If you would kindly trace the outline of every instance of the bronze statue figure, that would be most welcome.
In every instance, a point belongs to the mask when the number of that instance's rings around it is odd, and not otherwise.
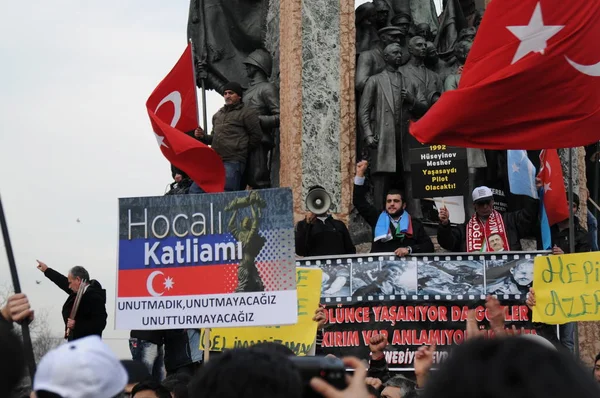
[[[415,26],[415,35],[418,36],[422,37],[428,42],[432,42],[435,38],[435,37],[432,32],[430,25],[426,23],[420,23]]]
[[[380,39],[374,49],[361,53],[358,59],[356,69],[355,84],[355,88],[358,93],[361,93],[365,85],[368,78],[382,71],[385,67],[386,63],[384,59],[383,50],[386,46],[392,43],[398,43],[401,41],[402,31],[397,27],[390,26],[379,30],[378,33]]]
[[[462,69],[465,63],[472,44],[472,41],[460,41],[455,47],[454,52],[458,65],[457,70],[446,78],[444,84],[444,91],[448,91],[457,89],[460,79],[462,73]]]
[[[425,66],[432,71],[438,74],[441,81],[444,82],[447,76],[451,73],[451,69],[450,69],[445,61],[440,59],[439,55],[435,46],[432,42],[427,42],[426,55],[424,62]]]
[[[244,103],[257,111],[262,131],[261,144],[249,153],[248,162],[246,169],[246,181],[249,186],[256,189],[271,188],[270,167],[270,151],[275,147],[275,135],[280,123],[279,91],[275,84],[268,81],[272,68],[272,59],[269,53],[263,49],[259,49],[252,52],[244,61],[248,78],[250,79],[248,88],[244,93]]]
[[[266,22],[269,0],[191,0],[187,30],[188,38],[192,40],[197,64],[197,80],[204,78],[207,89],[212,89],[223,95],[223,86],[230,81],[236,81],[246,87],[249,82],[243,66],[243,61],[253,50],[263,47],[266,29]]]
[[[259,230],[261,213],[261,208],[266,208],[266,202],[262,199],[257,191],[251,191],[247,197],[233,199],[224,209],[226,211],[234,211],[227,226],[229,231],[237,241],[242,242],[242,258],[238,266],[238,285],[234,292],[249,292],[264,291],[264,285],[255,264],[256,259],[267,240],[259,234]],[[237,215],[239,210],[249,206],[251,213],[251,217],[244,217],[239,227],[237,223]]]
[[[408,50],[408,42],[410,35],[410,31],[412,24],[412,17],[408,14],[402,13],[398,13],[393,17],[391,21],[391,25],[400,28],[400,38],[399,43],[402,49],[403,56],[401,65],[406,64],[410,58],[410,54]]]
[[[415,140],[408,132],[409,118],[417,118],[423,115],[428,107],[425,97],[416,84],[404,78],[398,71],[402,58],[402,50],[399,44],[393,43],[386,46],[383,52],[386,65],[384,70],[368,79],[364,88],[360,103],[358,116],[365,144],[370,149],[371,167],[371,174],[374,190],[375,206],[382,210],[385,193],[391,185],[402,185],[403,173],[410,170],[410,165],[408,157],[408,149]],[[404,177],[404,184],[410,184]],[[412,196],[406,192],[408,199]]]
[[[375,26],[376,24],[377,12],[374,3],[363,3],[356,8],[355,13],[355,23],[356,45],[356,52],[357,56],[362,52],[367,51],[373,48],[379,39]]]
[[[419,87],[421,92],[425,95],[429,107],[435,103],[439,98],[443,90],[442,82],[438,74],[426,68],[424,62],[426,56],[427,48],[425,39],[419,36],[415,36],[409,40],[409,49],[411,57],[408,63],[400,68],[400,71],[407,80]]]
[[[375,7],[376,12],[375,25],[376,29],[379,30],[384,28],[388,25],[391,18],[393,14],[390,6],[386,0],[373,0],[373,4]]]

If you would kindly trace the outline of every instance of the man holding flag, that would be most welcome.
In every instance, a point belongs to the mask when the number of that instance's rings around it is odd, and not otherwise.
[[[225,184],[225,171],[222,159],[213,149],[184,132],[195,131],[198,127],[197,100],[191,44],[189,44],[181,57],[169,74],[160,82],[148,99],[146,103],[147,110],[158,145],[163,154],[175,168],[184,171],[204,192],[222,192]]]

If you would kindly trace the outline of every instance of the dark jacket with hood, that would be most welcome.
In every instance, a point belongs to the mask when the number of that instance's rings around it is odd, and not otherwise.
[[[537,223],[539,205],[539,201],[528,197],[524,197],[525,206],[521,209],[517,211],[501,214],[503,219],[510,251],[518,251],[522,250],[520,239],[535,235],[535,231]],[[466,252],[466,228],[467,223],[455,226],[439,224],[437,234],[438,242],[442,248],[452,252]]]
[[[101,337],[107,323],[106,300],[106,291],[102,287],[99,282],[95,280],[91,280],[90,284],[83,295],[77,312],[74,318],[75,322],[75,327],[69,333],[68,340],[70,341],[92,335],[97,335]],[[67,277],[52,269],[48,268],[44,273],[46,277],[56,284],[60,288],[68,294],[68,296],[62,308],[62,314],[65,325],[65,334],[67,321],[70,315],[77,294],[69,289],[69,283]]]

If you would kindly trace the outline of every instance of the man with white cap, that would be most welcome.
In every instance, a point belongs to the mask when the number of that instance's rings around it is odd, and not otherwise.
[[[82,338],[62,345],[46,354],[40,361],[35,376],[33,386],[37,398],[51,397],[56,398],[111,398],[120,396],[128,380],[127,372],[110,349],[99,337],[94,335]]]
[[[538,218],[539,201],[525,197],[526,205],[520,210],[503,215],[494,209],[494,203],[493,194],[490,188],[485,186],[480,186],[473,190],[472,196],[475,213],[467,223],[454,227],[450,225],[450,215],[448,209],[444,206],[439,211],[438,242],[444,249],[455,252],[482,252],[505,251],[518,251],[522,249],[520,239],[531,235]],[[541,181],[536,179],[537,188],[541,187]]]

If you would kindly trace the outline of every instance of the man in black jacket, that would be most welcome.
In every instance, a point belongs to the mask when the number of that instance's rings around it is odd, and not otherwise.
[[[401,192],[396,190],[389,190],[386,196],[384,212],[379,212],[375,207],[368,203],[366,198],[367,188],[364,183],[368,162],[364,160],[357,164],[353,198],[353,203],[359,213],[373,229],[374,235],[371,251],[372,253],[383,252],[392,252],[401,257],[414,253],[434,253],[434,247],[430,238],[426,233],[422,224],[419,220],[410,217],[406,210],[406,203]]]
[[[88,272],[82,266],[75,266],[69,272],[67,277],[54,270],[38,260],[38,269],[43,272],[45,276],[53,282],[69,295],[63,306],[62,310],[62,314],[65,325],[65,337],[70,341],[92,335],[97,335],[101,337],[103,331],[106,326],[107,313],[105,308],[106,302],[106,292],[97,280],[90,280]],[[83,281],[89,282],[83,293],[77,312],[73,319],[70,318],[72,309],[78,292],[81,286]]]
[[[351,239],[350,234],[345,224],[341,221],[335,219],[326,212],[319,214],[308,212],[304,220],[297,223],[295,234],[295,242],[296,254],[300,256],[316,256],[335,255],[356,254],[356,249]]]

